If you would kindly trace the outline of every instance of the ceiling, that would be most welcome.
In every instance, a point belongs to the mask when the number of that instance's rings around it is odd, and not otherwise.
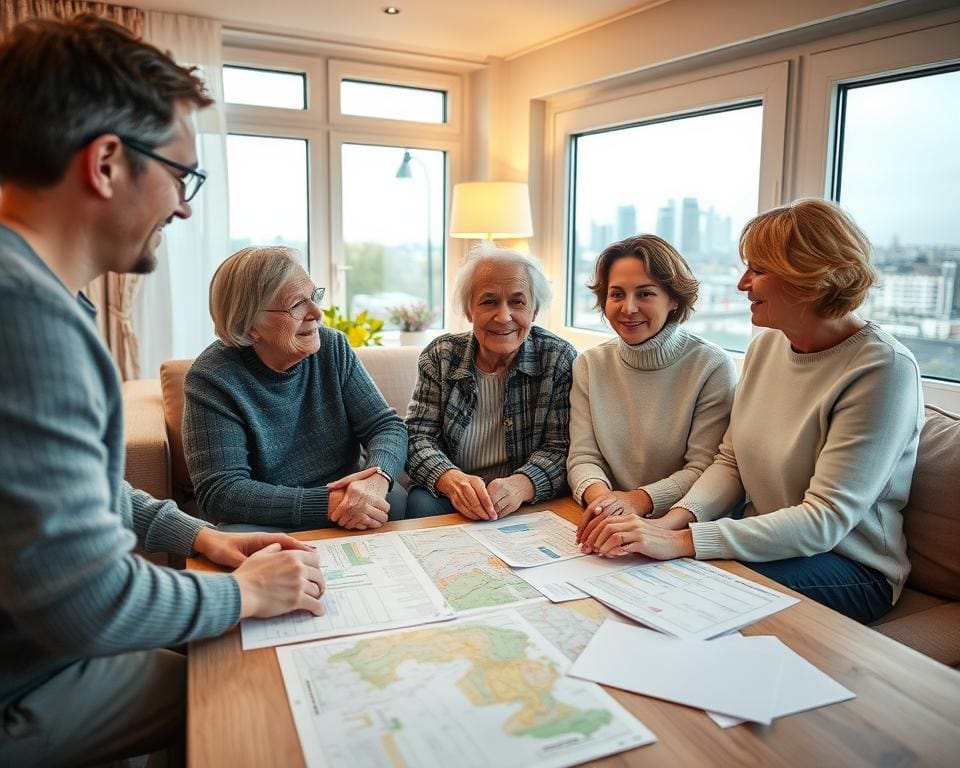
[[[144,9],[182,13],[219,19],[226,26],[250,31],[285,34],[325,41],[367,46],[392,51],[424,53],[480,63],[490,57],[508,57],[669,0],[474,0],[393,0],[402,11],[396,16],[385,15],[381,9],[390,4],[387,0],[212,0],[122,0],[123,4]]]

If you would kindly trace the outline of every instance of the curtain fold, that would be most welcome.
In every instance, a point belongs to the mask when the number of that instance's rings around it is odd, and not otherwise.
[[[107,273],[87,285],[83,290],[98,308],[97,324],[106,344],[114,359],[122,380],[138,378],[141,373],[137,339],[132,322],[132,313],[142,276]],[[92,13],[111,20],[127,28],[137,37],[143,37],[145,15],[142,10],[117,5],[81,0],[0,0],[0,34],[5,33],[18,23],[35,18],[69,19],[80,13]]]
[[[208,290],[214,271],[230,253],[226,145],[226,125],[222,80],[222,38],[220,22],[186,15],[148,11],[145,15],[144,39],[168,53],[181,65],[198,67],[215,104],[196,113],[197,151],[199,165],[208,172],[208,179],[198,196],[191,202],[192,214],[189,219],[175,222],[164,230],[162,243],[158,251],[158,269],[144,283],[133,315],[133,323],[140,341],[140,358],[143,375],[149,378],[159,376],[159,365],[167,359],[196,357],[214,338],[213,324],[208,312]]]

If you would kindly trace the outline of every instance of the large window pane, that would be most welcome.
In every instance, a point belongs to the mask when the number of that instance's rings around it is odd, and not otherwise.
[[[839,93],[837,159],[833,195],[856,219],[871,240],[880,281],[861,310],[864,317],[874,319],[911,349],[925,375],[960,380],[960,280],[957,275],[960,253],[960,70],[842,87]]]
[[[342,147],[342,188],[343,238],[345,251],[347,304],[351,314],[366,309],[389,325],[389,308],[425,303],[437,314],[432,327],[443,327],[444,245],[445,153],[440,151],[345,143]]]
[[[228,103],[244,104],[258,106],[306,110],[306,99],[305,94],[306,78],[303,73],[294,73],[234,66],[223,66],[224,100]]]
[[[252,245],[285,245],[301,251],[306,266],[308,254],[308,228],[307,144],[306,140],[230,134],[227,140],[231,248],[235,250]]]
[[[730,110],[683,117],[574,137],[575,166],[572,207],[573,230],[569,320],[577,328],[607,330],[589,288],[597,255],[608,244],[634,234],[653,233],[669,241],[684,256],[701,283],[696,312],[686,327],[729,349],[744,350],[751,333],[748,301],[735,288],[743,267],[738,255],[737,240],[744,223],[757,213],[759,181],[762,105],[753,104]]]
[[[442,91],[351,80],[341,80],[340,95],[340,110],[342,114],[388,119],[433,123],[446,123],[446,94]]]

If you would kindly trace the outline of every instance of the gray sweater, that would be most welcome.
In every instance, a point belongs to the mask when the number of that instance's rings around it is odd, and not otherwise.
[[[222,633],[239,619],[240,591],[234,576],[193,573],[158,567],[131,552],[138,541],[148,551],[166,551],[188,555],[203,522],[182,513],[172,502],[156,500],[124,482],[123,414],[117,372],[94,324],[92,304],[71,294],[17,233],[0,225],[0,555],[0,707],[77,659],[172,645]]]
[[[892,586],[895,603],[909,572],[901,511],[908,499],[923,417],[920,378],[916,360],[904,346],[870,322],[863,329],[831,349],[809,354],[793,353],[788,339],[779,331],[764,331],[749,346],[728,429],[716,459],[678,504],[691,511],[699,521],[691,525],[697,558],[730,558],[758,562],[805,556],[831,551],[881,572]],[[720,519],[745,491],[750,499],[742,520]]]
[[[660,517],[688,490],[713,459],[728,422],[737,372],[732,361],[723,350],[670,322],[654,338],[632,347],[618,337],[582,353],[574,363],[571,393],[570,449],[568,459],[568,481],[577,501],[592,483],[599,482],[619,491],[643,488],[654,502],[653,515]]]
[[[197,358],[186,376],[183,438],[186,461],[203,515],[217,522],[260,524],[289,528],[326,524],[329,494],[325,484],[360,469],[361,447],[368,451],[364,466],[379,466],[393,478],[403,469],[407,452],[407,432],[402,419],[388,406],[343,334],[321,325],[319,350],[283,373],[272,370],[261,361],[252,347],[233,348],[216,341]]]

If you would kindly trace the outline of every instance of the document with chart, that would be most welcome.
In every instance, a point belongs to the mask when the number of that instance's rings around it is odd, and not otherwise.
[[[507,609],[443,624],[278,648],[277,655],[305,761],[310,768],[364,768],[376,766],[415,766],[419,768],[529,768],[564,768],[648,744],[657,738],[598,685],[566,676],[570,663],[515,611]]]
[[[456,615],[396,533],[382,534],[316,541],[327,590],[323,599],[327,612],[321,617],[301,611],[270,619],[245,619],[241,624],[242,646],[245,650],[447,620]]]
[[[709,639],[746,626],[797,603],[797,599],[699,561],[685,558],[642,564],[609,574],[595,576],[575,583],[576,587],[636,621],[676,637],[695,639]]]
[[[584,556],[575,542],[576,526],[550,511],[543,511],[509,517],[502,520],[474,523],[463,526],[463,530],[512,567],[520,568],[536,566],[567,559]]]

